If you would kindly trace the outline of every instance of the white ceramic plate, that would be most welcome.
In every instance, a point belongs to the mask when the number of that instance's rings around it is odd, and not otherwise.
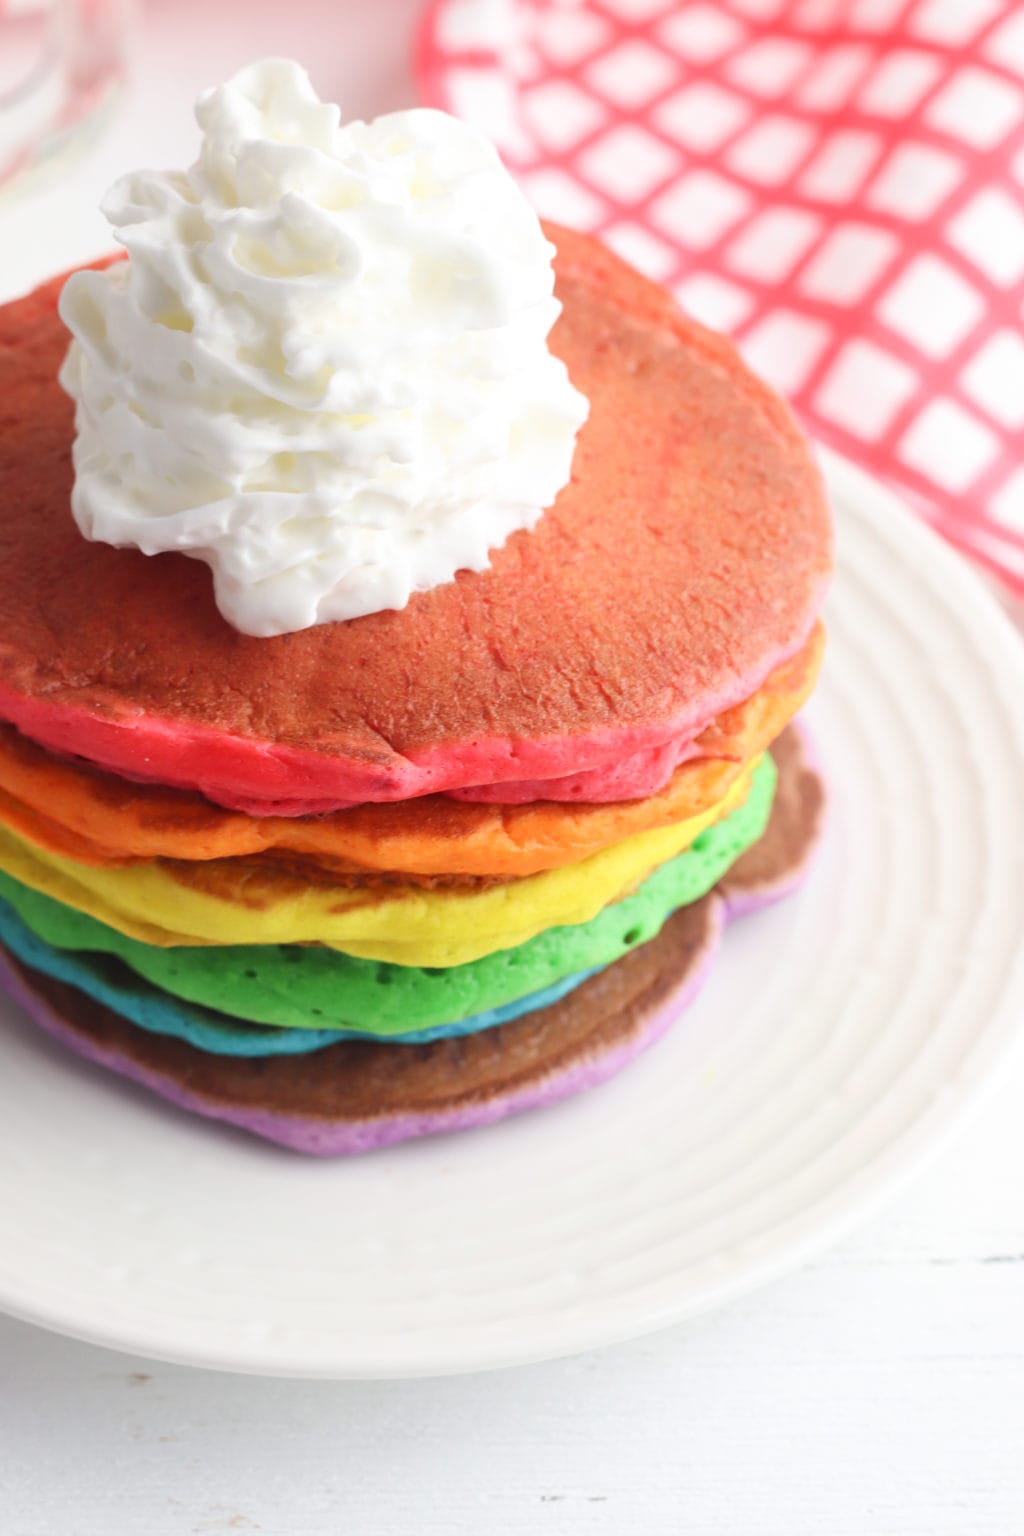
[[[0,1034],[0,1308],[57,1330],[155,1357],[241,1371],[333,1377],[457,1372],[568,1353],[674,1323],[777,1275],[844,1231],[921,1163],[992,1074],[1023,1011],[1024,649],[974,575],[859,472],[828,460],[840,531],[840,571],[828,608],[832,648],[810,716],[833,796],[826,846],[800,895],[731,929],[704,995],[666,1038],[611,1084],[566,1105],[490,1128],[338,1163],[313,1163],[190,1119],[74,1060],[12,1016]]]

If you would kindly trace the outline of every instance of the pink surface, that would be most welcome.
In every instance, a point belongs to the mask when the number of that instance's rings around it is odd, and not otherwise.
[[[1024,182],[1024,18],[1016,5],[903,0],[717,0],[691,5],[669,0],[511,0],[503,7],[432,0],[422,30],[417,69],[423,98],[478,123],[493,135],[541,213],[591,231],[675,293],[696,318],[734,335],[751,364],[792,399],[809,430],[904,491],[943,533],[1024,593]]]

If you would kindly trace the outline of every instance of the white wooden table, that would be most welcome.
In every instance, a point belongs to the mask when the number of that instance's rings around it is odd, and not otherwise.
[[[379,1385],[274,1382],[207,1375],[108,1353],[0,1318],[0,1536],[181,1536],[256,1531],[276,1536],[498,1536],[502,1533],[613,1533],[626,1536],[1020,1536],[1024,1531],[1024,1056],[1020,1053],[977,1119],[889,1212],[815,1266],[723,1312],[664,1334],[584,1357],[498,1375]],[[194,143],[188,112],[194,92],[259,53],[288,52],[313,63],[316,83],[353,114],[374,113],[410,100],[404,44],[418,0],[251,1],[227,14],[197,0],[164,0],[145,13],[137,87],[116,130],[64,185],[3,210],[0,246],[0,299],[107,246],[95,204],[113,175],[130,163],[184,164]]]
[[[537,1536],[541,1533],[634,1536],[1019,1536],[1024,1527],[1024,1062],[1020,1059],[978,1119],[889,1212],[822,1262],[724,1311],[660,1335],[583,1357],[500,1374],[407,1383],[345,1384],[289,1382],[208,1375],[112,1354],[0,1319],[0,1528],[6,1536],[185,1536],[189,1533],[265,1532],[272,1536]]]

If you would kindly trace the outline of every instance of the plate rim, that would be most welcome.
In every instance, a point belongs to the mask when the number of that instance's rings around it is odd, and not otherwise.
[[[0,1313],[78,1341],[164,1363],[216,1371],[285,1379],[364,1380],[416,1379],[478,1373],[566,1357],[651,1334],[729,1304],[811,1261],[896,1199],[961,1132],[984,1103],[1006,1061],[1024,1045],[1024,1016],[1013,1006],[1018,995],[1024,1001],[1024,945],[1009,969],[997,1004],[971,1044],[966,1067],[933,1105],[921,1111],[865,1163],[861,1164],[817,1202],[790,1219],[800,1229],[772,1253],[678,1301],[641,1310],[628,1327],[619,1318],[603,1319],[597,1303],[571,1327],[563,1316],[538,1318],[540,1326],[505,1337],[502,1347],[480,1350],[454,1351],[450,1343],[433,1357],[421,1350],[415,1363],[384,1351],[377,1360],[346,1363],[337,1347],[330,1358],[313,1361],[299,1350],[293,1358],[261,1356],[259,1347],[238,1339],[230,1347],[206,1348],[164,1345],[137,1323],[119,1330],[115,1323],[90,1317],[88,1306],[42,1306],[0,1284]],[[970,601],[1019,678],[1024,698],[1024,640],[992,589],[977,570],[904,505],[900,495],[839,454],[816,443],[829,495],[872,524],[898,528],[894,537],[903,552],[919,558],[944,578],[944,599]],[[1024,745],[1007,743],[1024,765]],[[326,1351],[345,1335],[335,1334],[325,1341]]]

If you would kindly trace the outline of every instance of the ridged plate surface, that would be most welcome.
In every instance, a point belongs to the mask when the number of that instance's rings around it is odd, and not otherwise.
[[[840,528],[840,571],[827,611],[832,641],[822,685],[808,715],[833,799],[826,843],[803,891],[781,906],[732,926],[704,995],[667,1037],[615,1082],[567,1105],[476,1133],[419,1143],[349,1163],[310,1163],[184,1117],[61,1054],[4,1006],[0,1041],[0,1308],[64,1332],[157,1357],[250,1372],[343,1377],[443,1373],[521,1362],[577,1350],[659,1327],[725,1301],[804,1258],[876,1205],[944,1136],[999,1064],[1024,1013],[1024,648],[985,590],[960,562],[855,470],[827,460]]]

